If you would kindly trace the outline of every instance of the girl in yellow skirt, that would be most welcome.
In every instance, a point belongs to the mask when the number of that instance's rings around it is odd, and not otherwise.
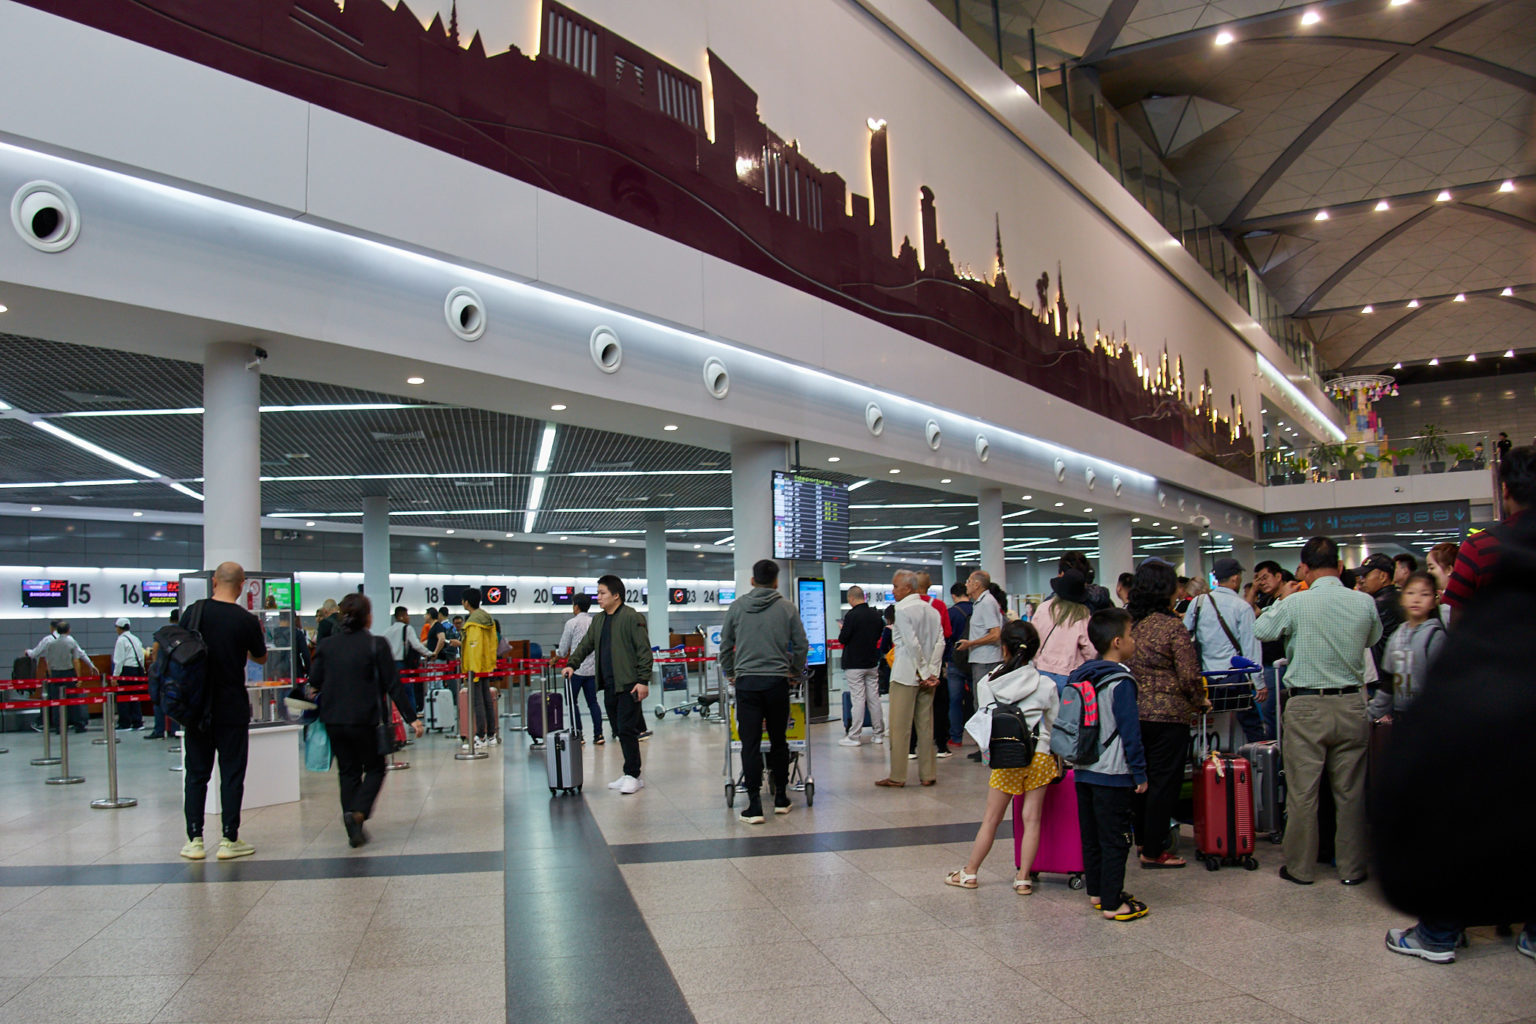
[[[1014,796],[1023,795],[1023,834],[1019,870],[1012,887],[1019,896],[1032,894],[1030,869],[1039,844],[1041,814],[1046,786],[1059,775],[1057,761],[1049,751],[1049,737],[1060,705],[1056,683],[1039,673],[1031,662],[1040,647],[1040,638],[1034,626],[1025,621],[1011,621],[1002,628],[1000,640],[1005,661],[987,677],[996,702],[1019,705],[1024,714],[1028,730],[1039,724],[1038,744],[1031,764],[1017,769],[994,769],[991,773],[986,808],[968,862],[960,869],[946,875],[947,884],[968,889],[978,888],[977,872],[992,847],[999,826]]]

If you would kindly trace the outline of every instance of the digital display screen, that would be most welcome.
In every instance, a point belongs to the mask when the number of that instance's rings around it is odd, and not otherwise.
[[[721,588],[718,593],[718,602],[722,605],[730,605],[736,598],[736,588]]]
[[[68,606],[68,580],[24,579],[21,582],[22,605],[26,607],[39,608],[63,608]]]
[[[555,605],[572,605],[575,593],[575,588],[570,586],[552,586],[550,589],[551,603]],[[591,589],[595,591],[595,587]]]
[[[482,598],[482,605],[487,606],[504,606],[509,604],[511,600],[511,592],[508,587],[496,584],[488,584],[481,588]]]
[[[265,580],[265,597],[274,599],[278,610],[298,610],[301,597],[299,583],[295,580]],[[179,600],[179,584],[171,584],[176,588]]]
[[[689,603],[690,592],[685,588],[672,588],[669,592],[669,603],[675,605],[681,605]]]
[[[582,592],[592,599],[595,603],[598,595],[598,589],[596,585],[591,585],[587,586],[584,586]]]
[[[168,581],[146,580],[141,582],[140,589],[143,605],[151,607],[168,606],[175,606],[179,604],[179,594],[180,586],[179,581]],[[269,588],[268,595],[272,595]]]
[[[467,585],[453,584],[445,584],[442,589],[442,597],[444,604],[451,609],[455,609],[461,605],[464,592],[472,588]]]
[[[849,492],[846,486],[814,478],[803,474],[775,471],[773,478],[774,557],[780,559],[839,562],[847,560],[849,549]]]
[[[807,661],[807,666],[819,666],[827,664],[827,647],[825,593],[825,580],[820,578],[799,578],[797,582],[797,600],[799,614],[807,636],[809,646]]]

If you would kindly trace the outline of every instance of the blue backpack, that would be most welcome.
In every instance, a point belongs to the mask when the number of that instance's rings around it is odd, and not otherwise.
[[[207,676],[207,647],[199,630],[204,602],[198,601],[192,605],[180,623],[164,627],[157,635],[159,642],[160,691],[165,714],[187,729],[202,730],[207,727],[211,714],[211,704]]]

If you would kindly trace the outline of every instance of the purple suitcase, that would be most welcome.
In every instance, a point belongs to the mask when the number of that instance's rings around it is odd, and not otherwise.
[[[1040,842],[1031,870],[1033,875],[1044,873],[1068,875],[1069,888],[1080,889],[1084,887],[1084,869],[1074,772],[1069,770],[1063,779],[1046,787],[1045,801],[1042,809]],[[1015,796],[1013,802],[1015,867],[1021,867],[1022,841],[1022,827],[1021,816],[1023,796]]]
[[[546,733],[546,726],[544,702],[546,694],[536,692],[528,696],[525,721],[529,738],[537,742],[541,742]],[[548,694],[548,714],[547,731],[552,732],[560,730],[564,727],[563,708],[563,695],[557,692]]]

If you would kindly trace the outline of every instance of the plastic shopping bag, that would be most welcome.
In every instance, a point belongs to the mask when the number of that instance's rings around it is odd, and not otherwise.
[[[990,706],[978,708],[974,715],[965,723],[964,731],[976,740],[985,760],[990,747],[992,719]]]
[[[314,721],[305,726],[304,739],[304,756],[306,769],[315,772],[329,772],[332,754],[331,745],[326,728],[322,722]]]

